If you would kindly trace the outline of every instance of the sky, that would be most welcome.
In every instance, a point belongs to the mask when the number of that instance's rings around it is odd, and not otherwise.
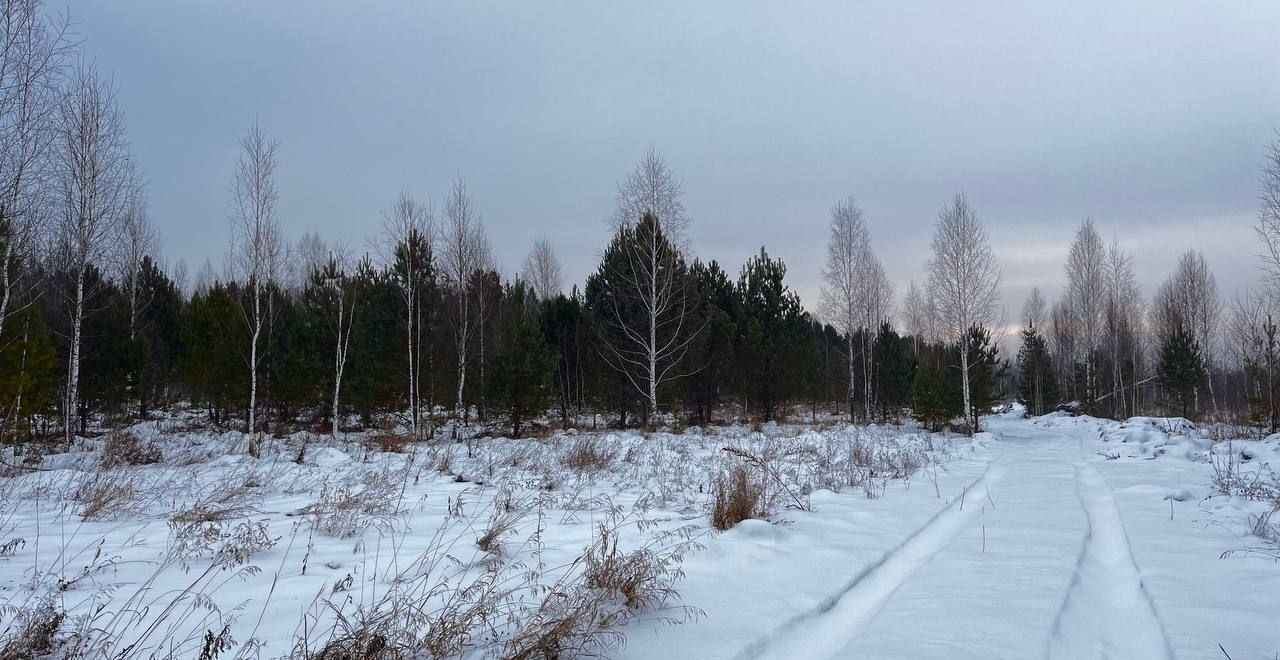
[[[504,274],[516,274],[534,240],[546,237],[560,254],[568,284],[584,282],[607,241],[617,184],[653,144],[683,181],[693,252],[734,272],[762,246],[788,264],[788,279],[810,309],[817,309],[831,205],[852,194],[864,211],[874,245],[901,297],[910,281],[922,281],[937,212],[958,192],[964,192],[988,228],[1002,271],[1006,316],[1015,321],[1032,286],[1057,298],[1068,244],[1084,217],[1130,252],[1147,296],[1187,248],[1203,250],[1228,299],[1259,280],[1255,223],[1260,162],[1280,123],[1280,2],[822,3],[377,2],[73,0],[66,6],[87,56],[115,80],[134,152],[147,177],[151,216],[163,234],[164,256],[195,271],[207,258],[221,265],[227,246],[231,185],[239,140],[255,121],[280,144],[279,215],[291,238],[310,231],[363,252],[401,190],[440,204],[456,177],[467,182]]]

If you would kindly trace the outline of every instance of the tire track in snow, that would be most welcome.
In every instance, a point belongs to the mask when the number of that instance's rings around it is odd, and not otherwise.
[[[856,575],[841,589],[813,609],[795,616],[778,628],[759,639],[738,654],[738,659],[803,658],[831,657],[847,646],[875,616],[898,589],[914,574],[947,546],[983,512],[981,497],[967,497],[963,495],[939,510],[925,524]],[[1004,467],[991,461],[982,474],[965,488],[965,492],[981,492],[979,487],[993,485],[1003,475]]]
[[[1076,463],[1075,468],[1077,492],[1088,526],[1072,580],[1046,645],[1046,658],[1053,660],[1108,658],[1119,660],[1170,660],[1174,657],[1162,623],[1142,582],[1141,572],[1136,564],[1113,492],[1094,465]]]

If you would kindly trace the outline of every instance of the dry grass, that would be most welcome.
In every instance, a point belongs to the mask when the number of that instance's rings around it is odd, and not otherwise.
[[[66,613],[50,604],[32,610],[24,611],[13,609],[7,612],[0,608],[0,615],[9,620],[9,625],[0,635],[0,660],[25,660],[51,655],[58,648],[57,635],[66,617]]]
[[[100,468],[111,468],[121,466],[129,466],[150,465],[159,463],[164,459],[161,450],[154,443],[146,442],[134,434],[122,431],[118,431],[107,434],[99,460]]]
[[[389,453],[407,453],[409,444],[409,436],[386,432],[381,432],[368,437],[365,444],[367,448],[371,450]]]
[[[762,497],[762,489],[752,480],[750,471],[744,465],[736,465],[726,474],[722,474],[716,483],[712,509],[712,524],[715,529],[725,531],[740,522],[754,517],[759,514]]]
[[[683,576],[678,567],[685,553],[695,547],[690,527],[655,536],[647,545],[628,553],[618,543],[619,528],[636,522],[614,513],[609,524],[600,526],[591,546],[571,564],[553,569],[492,555],[492,560],[460,562],[461,536],[438,531],[428,550],[391,582],[392,586],[377,602],[357,605],[354,612],[343,605],[351,601],[324,602],[318,612],[314,605],[304,636],[294,640],[293,659],[326,659],[395,660],[431,657],[498,657],[510,659],[597,657],[622,645],[624,638],[617,628],[643,614],[662,610],[678,596],[672,585]],[[529,551],[535,556],[542,554],[540,523],[514,556]],[[507,527],[512,517],[496,508],[490,529]],[[318,625],[326,612],[333,626],[326,632]],[[549,582],[545,579],[553,572],[561,576]],[[695,611],[680,608],[686,619]]]
[[[590,435],[579,435],[563,456],[562,461],[567,467],[580,472],[595,472],[607,470],[614,462],[617,451],[605,446],[604,440],[600,436]]]
[[[323,535],[341,538],[355,537],[371,526],[390,527],[393,522],[392,518],[398,512],[405,474],[399,472],[372,471],[365,474],[362,485],[353,486],[348,483],[337,485],[327,480],[322,483],[319,497],[311,504],[297,511],[297,515],[310,517],[316,530]]]
[[[136,511],[138,507],[140,484],[137,475],[126,470],[114,469],[95,470],[83,478],[76,488],[72,498],[80,505],[80,515],[84,521],[108,519]]]
[[[476,544],[482,551],[495,555],[501,555],[501,539],[511,533],[519,522],[524,518],[525,512],[509,510],[495,512],[491,518],[488,527],[481,536],[477,538]]]

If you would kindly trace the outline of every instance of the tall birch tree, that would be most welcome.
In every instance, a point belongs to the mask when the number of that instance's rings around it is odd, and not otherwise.
[[[1106,250],[1091,218],[1085,219],[1081,224],[1070,247],[1065,268],[1067,280],[1066,298],[1076,324],[1079,342],[1076,347],[1081,353],[1072,357],[1084,366],[1085,376],[1083,395],[1087,402],[1091,402],[1097,395],[1097,360],[1105,326],[1106,280],[1105,266]]]
[[[256,439],[260,365],[270,316],[270,298],[286,262],[287,250],[276,210],[278,199],[275,176],[278,159],[278,143],[270,139],[255,122],[240,143],[241,148],[232,187],[230,267],[245,289],[240,302],[240,310],[250,335],[248,363],[250,387],[247,420],[247,431]],[[258,444],[251,439],[250,450],[256,453]]]
[[[93,295],[88,277],[90,268],[104,268],[111,255],[117,228],[129,210],[135,185],[122,116],[117,106],[115,89],[98,75],[92,64],[82,62],[74,71],[70,87],[60,106],[56,166],[60,212],[57,220],[56,249],[61,268],[70,278],[66,300],[71,324],[67,362],[67,376],[64,417],[66,438],[70,440],[80,402],[79,397],[82,332],[89,297]]]
[[[524,281],[531,287],[536,298],[544,301],[550,299],[563,292],[563,278],[561,265],[552,245],[548,239],[542,238],[536,241],[525,261],[522,271]]]
[[[453,298],[449,316],[457,365],[457,370],[453,434],[455,439],[459,437],[460,426],[466,423],[467,413],[464,395],[471,343],[478,326],[474,313],[470,282],[472,274],[481,267],[487,243],[480,220],[464,182],[458,178],[445,201],[443,228],[441,234],[441,259],[445,283]]]
[[[6,0],[0,4],[0,337],[4,336],[6,320],[26,305],[21,302],[34,287],[30,266],[44,236],[45,221],[52,213],[43,208],[45,188],[51,183],[57,184],[65,173],[65,149],[61,82],[66,71],[66,63],[74,48],[66,37],[67,19],[49,17],[42,0]],[[80,82],[78,71],[71,82]]]
[[[972,328],[986,326],[994,321],[997,309],[1001,276],[985,227],[962,192],[941,211],[932,242],[933,257],[928,264],[930,298],[935,301],[941,329],[959,345],[962,398],[966,419],[971,415],[970,337]]]
[[[688,325],[690,310],[686,287],[687,230],[691,223],[683,204],[683,184],[651,145],[646,155],[618,185],[616,207],[610,221],[615,233],[610,248],[620,251],[617,259],[604,259],[599,281],[607,284],[612,302],[607,322],[619,331],[612,335],[617,341],[606,341],[602,353],[609,364],[624,374],[639,391],[645,403],[645,421],[652,422],[658,414],[658,391],[661,383],[681,375],[673,371],[701,326],[692,330]]]
[[[429,436],[432,434],[431,415],[423,419],[421,386],[424,361],[428,362],[426,369],[431,374],[430,349],[423,351],[424,339],[429,339],[435,281],[435,254],[434,241],[436,232],[434,211],[429,204],[419,202],[403,191],[391,209],[383,213],[382,250],[386,264],[404,305],[406,346],[406,392],[411,436],[420,440],[424,432]]]

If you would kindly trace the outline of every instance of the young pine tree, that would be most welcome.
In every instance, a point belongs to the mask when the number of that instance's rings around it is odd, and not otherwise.
[[[968,333],[966,340],[960,344],[968,347],[969,353],[968,357],[970,390],[970,409],[966,411],[970,428],[975,432],[979,432],[979,421],[982,413],[990,411],[994,403],[1004,395],[999,386],[1008,370],[1008,362],[1000,361],[998,354],[998,345],[993,343],[990,331],[980,326],[973,326]],[[962,364],[957,357],[952,364]],[[958,353],[962,349],[958,345],[954,350]]]
[[[1018,395],[1018,401],[1024,405],[1028,416],[1037,416],[1046,414],[1056,401],[1058,396],[1052,361],[1046,341],[1034,325],[1028,325],[1022,332],[1022,344],[1017,357],[1018,372],[1021,377]]]
[[[523,425],[530,419],[546,412],[553,402],[552,377],[556,369],[557,357],[545,343],[536,305],[522,282],[517,282],[507,288],[501,322],[501,345],[491,365],[491,374],[486,383],[488,402],[493,412],[504,416],[510,421],[512,438],[518,438]]]
[[[738,293],[744,320],[735,351],[741,384],[753,414],[767,420],[773,420],[782,404],[801,398],[803,390],[805,348],[810,344],[809,318],[803,311],[798,295],[784,283],[786,267],[781,259],[771,259],[762,247],[758,256],[751,258],[742,269],[738,284]]]
[[[882,419],[898,418],[901,410],[909,402],[916,368],[916,364],[909,341],[898,334],[888,322],[883,322],[877,335],[874,348],[876,381],[876,394],[875,398],[879,405]]]
[[[3,338],[0,342],[0,441],[30,439],[34,431],[33,419],[37,414],[48,411],[48,406],[53,399],[60,368],[52,335],[43,319],[40,305],[32,303],[11,314],[7,319]]]
[[[926,360],[915,372],[912,388],[912,411],[914,418],[930,430],[937,431],[953,419],[962,415],[963,410],[958,373],[948,374],[948,368],[938,366],[933,360]]]

